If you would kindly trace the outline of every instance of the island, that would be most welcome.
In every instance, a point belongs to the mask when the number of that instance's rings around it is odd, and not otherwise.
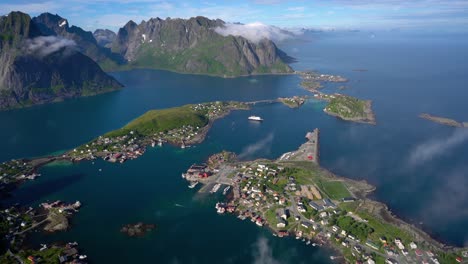
[[[468,127],[468,122],[459,122],[453,119],[431,115],[432,114],[422,113],[424,114],[420,114],[419,117],[433,122],[448,126],[457,127]]]
[[[376,123],[375,115],[372,110],[372,101],[368,100],[363,100],[350,96],[337,93],[333,94],[329,94],[318,91],[323,88],[322,83],[325,82],[334,82],[338,83],[347,82],[348,80],[342,76],[336,75],[323,74],[313,71],[309,71],[301,72],[297,71],[296,73],[300,75],[302,79],[301,86],[310,92],[314,93],[314,99],[323,100],[329,102],[327,106],[324,108],[324,112],[328,114],[339,118],[343,120],[361,123],[371,124],[375,125]],[[342,90],[346,89],[346,86],[341,86],[337,89]]]
[[[328,114],[339,118],[344,120],[362,123],[372,124],[376,124],[375,116],[372,110],[372,101],[368,100],[363,100],[353,97],[337,93],[332,95],[320,94],[315,97],[328,101],[328,105],[324,108],[324,112]]]
[[[120,232],[130,237],[140,237],[144,236],[155,228],[155,224],[147,224],[140,222],[139,222],[135,224],[128,224],[124,226],[120,229]]]
[[[368,194],[376,189],[366,182],[339,177],[320,167],[318,158],[319,130],[315,130],[306,134],[307,141],[295,151],[285,153],[276,160],[259,159],[252,161],[237,161],[234,153],[224,152],[211,156],[206,164],[193,164],[183,176],[192,186],[194,182],[204,185],[197,191],[211,193],[220,199],[215,208],[219,214],[235,214],[241,220],[248,219],[260,227],[267,227],[276,236],[281,237],[292,236],[310,246],[330,246],[340,254],[330,258],[339,260],[343,258],[348,263],[457,263],[468,257],[468,249],[451,247],[438,242],[419,229],[399,219],[391,213],[384,204],[367,198]],[[221,195],[216,194],[219,189],[223,190]]]

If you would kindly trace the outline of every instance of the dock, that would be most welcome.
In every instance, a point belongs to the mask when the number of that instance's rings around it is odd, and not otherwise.
[[[319,164],[319,129],[317,128],[312,131],[313,132],[308,132],[305,137],[307,140],[307,142],[300,146],[300,147],[297,151],[284,153],[278,160],[279,161],[309,161],[314,163]]]

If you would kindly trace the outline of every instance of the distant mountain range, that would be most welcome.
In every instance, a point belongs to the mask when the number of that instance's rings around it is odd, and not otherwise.
[[[81,49],[72,38],[59,37],[51,32],[45,32],[43,26],[31,19],[29,15],[19,12],[13,12],[6,16],[0,17],[0,110],[58,101],[68,98],[92,95],[114,90],[123,87],[115,79],[105,73],[94,60],[78,51]],[[91,40],[95,38],[91,35]]]
[[[291,73],[292,69],[288,65],[292,60],[270,40],[266,39],[254,42],[240,36],[223,36],[214,31],[227,25],[221,20],[213,20],[203,17],[198,17],[187,19],[151,19],[137,24],[131,20],[116,33],[109,30],[99,29],[92,33],[75,26],[69,26],[67,19],[49,13],[45,13],[31,19],[29,15],[19,12],[13,12],[6,16],[0,17],[0,110],[62,100],[66,98],[96,94],[117,89],[122,87],[117,81],[102,70],[125,70],[135,68],[147,68],[162,69],[184,73],[202,74],[229,77],[254,74],[272,74]]]
[[[211,20],[204,17],[196,17],[188,19],[167,19],[163,20],[158,18],[143,21],[139,24],[130,21],[118,31],[116,38],[109,44],[113,52],[120,54],[127,60],[130,67],[154,68],[186,73],[204,74],[230,77],[253,74],[265,74],[288,73],[293,71],[287,64],[292,59],[280,50],[276,46],[271,40],[265,39],[255,43],[241,36],[222,36],[213,29],[226,25],[222,20]]]

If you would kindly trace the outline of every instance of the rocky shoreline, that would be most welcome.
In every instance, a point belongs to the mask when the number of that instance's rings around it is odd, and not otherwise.
[[[457,127],[461,128],[462,127],[468,128],[468,122],[459,122],[453,119],[431,115],[426,113],[422,113],[424,114],[420,114],[419,117],[433,122],[447,126]]]

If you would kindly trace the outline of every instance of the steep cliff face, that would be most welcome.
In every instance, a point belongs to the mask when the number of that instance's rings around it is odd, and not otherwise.
[[[106,29],[98,29],[94,31],[93,35],[99,45],[103,47],[110,47],[110,44],[115,40],[117,36],[116,33],[110,30]]]
[[[111,45],[113,51],[122,55],[127,59],[130,66],[166,69],[181,72],[230,76],[266,73],[287,73],[292,71],[285,61],[286,55],[276,47],[272,41],[265,39],[258,43],[254,43],[242,37],[223,36],[213,31],[217,27],[223,27],[225,23],[221,20],[211,20],[204,17],[195,17],[187,20],[183,19],[161,19],[157,18],[137,24],[130,20],[124,27],[120,29],[115,40]]]
[[[58,36],[75,41],[80,52],[91,58],[105,69],[114,69],[126,62],[123,57],[116,53],[112,53],[110,49],[100,45],[98,43],[92,32],[86,31],[79,27],[75,26],[69,26],[67,19],[63,18],[58,15],[54,15],[49,13],[44,13],[32,19],[43,35]]]
[[[75,42],[54,36],[44,36],[39,28],[28,15],[18,12],[12,12],[8,16],[0,18],[0,110],[60,100],[71,97],[91,95],[117,89],[122,87],[115,79],[109,76],[91,59],[78,51]]]

